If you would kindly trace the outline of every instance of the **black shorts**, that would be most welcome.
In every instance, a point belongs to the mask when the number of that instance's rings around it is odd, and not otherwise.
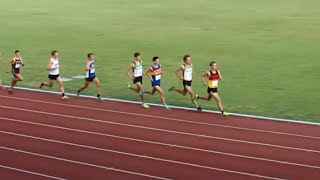
[[[208,87],[207,91],[210,95],[210,92],[217,93],[217,91],[218,93],[217,88],[212,88]]]
[[[142,84],[142,76],[138,76],[140,77],[135,77],[134,81],[132,82],[135,84],[139,82]]]
[[[93,82],[93,80],[97,77],[95,76],[93,77],[86,78],[84,79],[88,82]]]
[[[57,74],[59,75],[53,75],[49,74],[48,78],[51,80],[57,80],[57,78],[61,75]]]
[[[19,75],[19,71],[13,70],[12,69],[12,74],[15,78],[18,73]]]
[[[190,86],[191,88],[192,81],[189,81],[183,80],[183,87]]]

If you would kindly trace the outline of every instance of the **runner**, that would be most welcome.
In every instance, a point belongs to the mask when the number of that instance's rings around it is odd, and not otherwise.
[[[225,112],[224,111],[221,100],[218,94],[218,84],[219,80],[223,80],[222,76],[220,72],[217,68],[217,63],[213,61],[211,62],[210,63],[210,70],[205,72],[202,76],[202,83],[205,85],[209,85],[207,90],[208,94],[206,97],[202,96],[196,95],[196,99],[200,99],[210,101],[212,97],[216,100],[217,104],[218,107],[222,114],[222,115],[226,116],[229,114]],[[206,84],[205,79],[206,78],[208,78],[208,80],[207,84]]]
[[[7,63],[6,68],[7,74],[9,71],[9,64],[11,64],[12,73],[14,77],[13,77],[11,82],[11,86],[8,91],[11,95],[13,93],[12,91],[13,87],[17,84],[18,81],[23,81],[23,78],[21,74],[20,73],[20,68],[25,65],[23,59],[22,61],[22,57],[20,55],[20,51],[18,50],[15,51],[15,56],[10,60]]]
[[[189,55],[185,55],[183,58],[184,64],[183,64],[180,66],[178,68],[175,72],[179,79],[182,80],[184,88],[185,89],[178,89],[174,87],[176,86],[172,86],[168,91],[175,91],[183,95],[184,96],[188,93],[190,94],[192,102],[197,109],[198,111],[202,111],[202,109],[195,100],[195,95],[191,87],[191,85],[194,73],[192,61],[191,63],[191,56]],[[181,71],[183,76],[182,76],[178,73]]]
[[[151,80],[151,84],[153,88],[151,89],[153,90],[144,92],[153,95],[154,95],[155,92],[159,92],[160,96],[160,98],[163,104],[165,109],[170,109],[170,107],[166,104],[164,96],[164,93],[161,87],[160,88],[161,81],[161,77],[162,73],[161,66],[159,63],[159,57],[155,56],[154,58],[153,56],[153,64],[146,73],[146,74],[149,78]]]
[[[43,86],[51,87],[50,88],[53,86],[53,82],[55,81],[59,84],[60,90],[62,94],[62,99],[66,99],[70,98],[65,95],[65,94],[62,80],[59,74],[60,73],[59,70],[60,69],[58,57],[58,51],[54,50],[51,53],[52,57],[50,58],[47,66],[47,70],[49,70],[49,77],[48,75],[49,81],[47,82],[41,82],[39,85],[40,90]]]
[[[90,83],[90,82],[94,82],[95,86],[96,84],[97,96],[98,100],[101,101],[100,92],[100,82],[98,78],[95,73],[94,55],[93,53],[88,53],[90,54],[87,54],[88,59],[87,60],[85,68],[86,74],[85,80],[85,84],[77,91],[77,95],[79,96],[81,91],[82,91],[88,87]]]
[[[127,76],[131,79],[136,86],[136,88],[131,86],[129,83],[127,86],[127,88],[133,90],[133,91],[138,93],[141,98],[142,106],[142,107],[147,108],[149,108],[149,105],[145,103],[144,102],[144,88],[142,84],[143,74],[144,74],[143,69],[142,63],[141,56],[139,52],[135,52],[134,55],[135,60],[128,66],[125,72]],[[133,75],[128,72],[133,71]]]

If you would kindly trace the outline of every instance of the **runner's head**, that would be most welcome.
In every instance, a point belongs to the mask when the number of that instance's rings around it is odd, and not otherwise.
[[[58,56],[58,51],[57,50],[53,50],[51,53],[52,57],[57,58]]]
[[[189,65],[190,63],[191,65],[191,56],[187,54],[188,55],[184,55],[183,59],[184,63]]]
[[[94,54],[92,53],[88,53],[87,56],[89,60],[93,60],[94,58]]]
[[[159,64],[159,60],[160,61],[158,56],[154,56],[153,59],[152,59],[154,64],[157,65]]]
[[[134,58],[137,60],[140,60],[141,58],[141,54],[139,52],[135,52],[134,54]]]
[[[217,63],[215,61],[211,61],[210,64],[209,64],[212,70],[217,70]]]
[[[15,55],[16,57],[20,57],[20,51],[19,50],[15,50]]]

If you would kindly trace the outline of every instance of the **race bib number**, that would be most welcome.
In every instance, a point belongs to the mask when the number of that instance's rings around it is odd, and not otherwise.
[[[218,85],[218,80],[214,81],[212,81],[211,84],[212,87],[217,87]]]
[[[95,73],[95,68],[93,68],[92,70],[91,68],[91,73]]]
[[[143,71],[141,67],[140,69],[136,69],[134,75],[135,73],[135,77],[143,76],[142,75],[142,71]]]
[[[161,78],[161,74],[155,76],[155,80],[160,80]]]
[[[15,63],[15,68],[20,68],[21,66],[20,62],[19,64],[18,62],[16,65]]]
[[[185,76],[185,80],[190,81],[192,80],[192,74],[188,74]]]

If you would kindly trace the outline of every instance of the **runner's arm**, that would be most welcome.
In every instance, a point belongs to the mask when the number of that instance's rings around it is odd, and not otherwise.
[[[179,66],[177,70],[176,69],[175,73],[180,80],[183,80],[183,76],[182,78],[181,75],[180,76],[179,71],[183,71],[183,65]]]
[[[90,62],[86,61],[88,62],[86,62],[85,71],[88,71],[94,68],[95,67],[91,67],[90,69]]]
[[[207,71],[206,72],[202,74],[201,78],[202,80],[202,84],[205,85],[206,85],[205,78],[209,76],[208,74],[210,73]]]
[[[136,79],[129,73],[132,69],[133,67],[134,69],[134,64],[133,63],[129,66],[128,66],[125,72],[128,77],[132,80]]]
[[[150,76],[151,69],[151,68],[147,70],[149,71],[146,71],[146,74],[148,78],[152,81],[153,81],[151,75]]]
[[[25,65],[25,64],[22,58],[20,57],[22,67],[23,66]]]
[[[13,65],[12,64],[14,63],[14,59],[10,59],[12,60],[7,61],[6,66],[6,71],[8,74],[9,70],[9,64]]]
[[[56,68],[58,67],[52,67],[52,63],[51,59],[50,59],[47,66],[47,70],[52,70]]]

